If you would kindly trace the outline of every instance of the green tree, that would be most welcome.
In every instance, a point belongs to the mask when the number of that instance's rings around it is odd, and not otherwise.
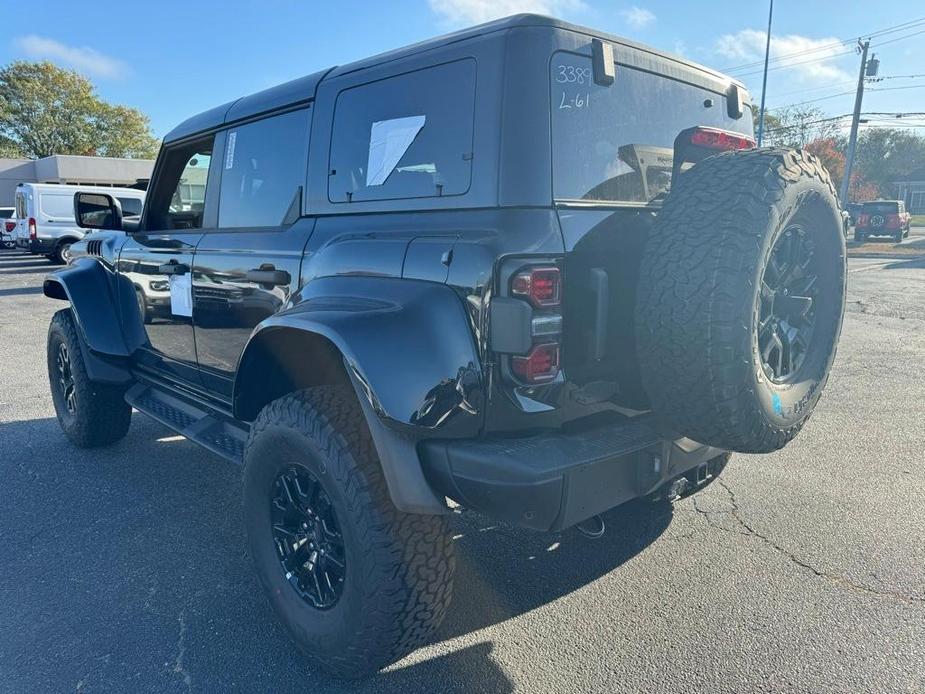
[[[92,155],[137,158],[151,158],[157,153],[158,141],[151,132],[147,116],[135,109],[109,104],[98,97],[91,82],[76,72],[60,68],[47,61],[37,63],[16,61],[0,69],[0,154],[36,158],[57,154]]]
[[[883,194],[888,194],[894,188],[892,184],[897,178],[918,169],[925,168],[925,138],[909,130],[872,128],[864,131],[859,135],[855,157],[855,168],[864,178],[877,186]]]

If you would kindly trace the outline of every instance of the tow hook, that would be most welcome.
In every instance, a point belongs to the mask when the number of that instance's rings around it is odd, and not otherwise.
[[[600,515],[596,515],[577,524],[575,527],[582,535],[592,539],[597,539],[602,537],[605,532],[605,523]]]

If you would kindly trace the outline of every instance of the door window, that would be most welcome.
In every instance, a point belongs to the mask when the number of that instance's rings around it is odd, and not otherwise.
[[[165,153],[150,195],[151,203],[147,226],[151,229],[181,230],[202,228],[207,186],[212,156],[213,136],[204,139],[172,148]]]
[[[223,160],[219,206],[219,228],[264,227],[279,227],[293,205],[300,206],[301,198],[298,194],[305,179],[307,158],[307,141],[309,129],[308,110],[304,109],[274,116],[230,129],[227,134]]]

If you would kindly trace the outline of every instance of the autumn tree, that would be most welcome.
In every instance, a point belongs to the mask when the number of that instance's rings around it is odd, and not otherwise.
[[[17,156],[36,158],[57,154],[92,155],[135,158],[151,158],[157,153],[158,141],[152,134],[147,116],[133,108],[110,104],[98,97],[91,82],[76,72],[60,68],[47,61],[39,63],[16,61],[0,69],[0,156]]]

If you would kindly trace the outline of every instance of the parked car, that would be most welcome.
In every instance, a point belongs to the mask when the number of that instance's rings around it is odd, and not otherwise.
[[[850,218],[850,223],[852,226],[856,224],[857,217],[861,210],[864,203],[848,203],[846,207]]]
[[[11,207],[0,207],[0,247],[9,249],[16,247],[13,240],[12,233],[15,228],[15,219],[14,214],[15,208]]]
[[[75,196],[79,224],[115,230],[93,232],[83,256],[45,279],[44,293],[71,303],[52,317],[47,348],[51,393],[60,426],[78,447],[107,445],[126,436],[133,407],[243,467],[243,514],[250,555],[270,603],[299,646],[326,669],[351,678],[374,672],[428,641],[450,603],[455,559],[447,518],[452,503],[540,532],[575,527],[592,537],[605,531],[599,513],[635,498],[677,498],[701,489],[720,474],[732,451],[762,453],[780,449],[796,436],[822,395],[840,331],[845,299],[845,246],[835,189],[817,157],[803,151],[755,148],[750,99],[742,84],[712,70],[614,36],[536,15],[519,15],[286,83],[192,117],[165,136],[140,220],[126,222],[112,191]],[[169,310],[146,326],[147,305],[136,300],[136,274],[168,284]]]
[[[890,236],[897,242],[901,242],[903,238],[909,236],[911,225],[911,216],[906,210],[904,200],[878,200],[863,203],[857,218],[854,234],[855,241],[863,243],[871,236]]]
[[[85,232],[76,223],[74,217],[74,195],[77,191],[104,192],[116,197],[120,202],[126,215],[140,215],[145,195],[144,191],[127,188],[80,186],[55,184],[21,183],[16,188],[15,197],[17,224],[13,234],[16,246],[31,253],[44,255],[55,264],[66,264],[70,258],[70,246],[82,238]]]

